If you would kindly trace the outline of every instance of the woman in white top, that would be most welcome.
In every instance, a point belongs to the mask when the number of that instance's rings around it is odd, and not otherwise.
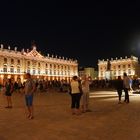
[[[78,80],[78,77],[77,76],[73,76],[72,81],[71,80],[70,84],[71,100],[72,98],[71,103],[72,114],[75,115],[73,114],[80,115],[81,113],[79,108],[80,106],[80,100],[81,96],[80,89],[80,84]]]

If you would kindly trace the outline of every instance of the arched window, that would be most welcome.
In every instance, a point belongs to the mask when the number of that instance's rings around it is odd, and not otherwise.
[[[48,65],[46,62],[46,67],[47,69]]]
[[[4,63],[7,63],[7,58],[4,58]]]
[[[14,64],[14,59],[11,59],[11,64]]]
[[[38,63],[38,67],[40,67],[40,63]]]

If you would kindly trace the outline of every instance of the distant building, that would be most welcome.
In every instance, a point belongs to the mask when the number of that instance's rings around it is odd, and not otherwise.
[[[129,58],[125,57],[125,58],[120,57],[120,59],[116,58],[116,59],[111,58],[111,60],[106,59],[108,60],[104,61],[106,60],[98,60],[98,76],[99,80],[104,79],[115,79],[119,76],[122,76],[123,78],[123,74],[125,71],[128,75],[129,76],[133,78],[136,77],[140,77],[140,65],[137,57],[133,56],[132,56]]]
[[[93,80],[98,78],[97,70],[96,72],[95,69],[92,67],[87,67],[85,68],[81,68],[79,71],[79,77],[81,77],[85,75],[89,77],[91,77],[92,80],[93,78]]]
[[[78,64],[77,60],[68,59],[63,57],[53,56],[54,55],[50,56],[49,54],[46,56],[41,55],[37,50],[35,44],[32,45],[32,49],[30,52],[27,48],[27,51],[23,50],[18,52],[16,46],[14,50],[9,49],[11,48],[10,47],[9,45],[8,49],[4,49],[4,47],[1,43],[0,54],[0,83],[3,83],[4,80],[8,78],[14,78],[16,81],[19,77],[23,82],[25,73],[30,73],[33,77],[37,79],[50,80],[62,80],[62,79],[66,80],[70,80],[74,75],[78,75]]]

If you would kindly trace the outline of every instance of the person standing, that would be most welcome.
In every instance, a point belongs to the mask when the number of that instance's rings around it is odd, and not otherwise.
[[[26,79],[24,90],[25,94],[25,100],[27,108],[27,116],[29,119],[33,119],[34,118],[33,105],[33,97],[35,90],[35,84],[32,78],[31,77],[30,73],[26,73],[26,77],[27,81]]]
[[[119,99],[119,103],[118,101],[119,105],[121,103],[121,99],[123,87],[123,79],[122,81],[121,76],[118,76],[118,79],[116,81],[115,87],[117,91]]]
[[[88,76],[87,78],[85,74],[82,78],[81,85],[82,83],[82,89],[83,93],[81,97],[81,108],[83,113],[90,111],[89,108],[89,88],[90,82]]]
[[[70,86],[71,100],[71,104],[72,114],[75,115],[73,114],[80,115],[81,113],[81,112],[79,108],[80,108],[80,97],[81,99],[80,86],[79,81],[77,76],[73,76],[71,83],[70,81]]]
[[[130,88],[130,80],[126,73],[124,73],[123,86],[124,86],[125,98],[124,102],[129,103],[129,93],[128,92]]]
[[[12,108],[12,101],[11,97],[13,92],[13,84],[11,79],[7,79],[6,83],[5,84],[5,95],[7,99],[7,106],[4,108]]]

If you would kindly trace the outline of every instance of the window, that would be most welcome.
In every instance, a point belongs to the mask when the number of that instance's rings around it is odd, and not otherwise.
[[[20,68],[17,68],[17,73],[20,73]]]
[[[4,67],[3,70],[3,72],[7,72],[7,67]]]
[[[130,66],[132,65],[128,64],[128,68],[132,67]]]
[[[38,67],[40,67],[40,63],[38,63]]]
[[[27,69],[27,73],[30,73],[30,69]]]
[[[14,67],[11,67],[10,70],[11,73],[14,73]]]
[[[38,69],[38,74],[40,74],[40,69]]]
[[[52,75],[52,70],[50,70],[50,75]]]
[[[33,69],[33,74],[35,74],[35,69]]]
[[[48,64],[46,64],[46,69],[48,66]]]
[[[56,75],[56,70],[54,70],[54,75]]]
[[[48,70],[46,69],[45,73],[48,74]]]
[[[4,58],[4,63],[7,63],[7,58]]]
[[[20,65],[20,60],[17,60],[17,64]]]
[[[11,64],[14,64],[14,59],[11,59]]]

